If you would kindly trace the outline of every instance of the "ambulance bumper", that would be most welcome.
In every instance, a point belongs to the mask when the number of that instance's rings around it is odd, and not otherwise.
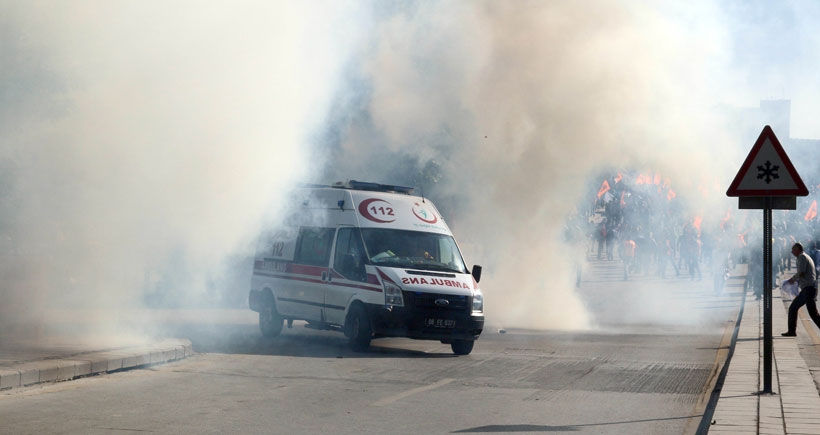
[[[484,314],[472,314],[468,312],[453,312],[433,310],[410,310],[404,307],[387,307],[380,305],[370,305],[368,310],[373,324],[373,332],[376,337],[403,337],[426,340],[438,340],[446,342],[453,340],[477,340],[481,333],[484,325]]]

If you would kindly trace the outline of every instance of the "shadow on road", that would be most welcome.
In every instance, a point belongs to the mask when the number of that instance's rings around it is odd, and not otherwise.
[[[244,324],[226,324],[210,325],[186,323],[167,328],[164,332],[173,336],[191,340],[195,353],[211,353],[265,355],[317,358],[453,358],[457,356],[449,352],[449,345],[443,353],[432,353],[415,349],[399,347],[403,344],[413,345],[412,340],[374,339],[367,352],[354,352],[349,346],[346,337],[339,332],[310,330],[296,323],[292,328],[285,328],[280,336],[273,338],[266,338],[261,335],[256,325]]]

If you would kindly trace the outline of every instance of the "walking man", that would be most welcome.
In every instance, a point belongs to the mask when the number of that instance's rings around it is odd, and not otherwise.
[[[806,305],[808,313],[816,325],[820,326],[820,315],[817,310],[816,303],[817,290],[816,283],[816,272],[813,260],[810,257],[804,250],[803,246],[799,243],[795,243],[791,249],[792,255],[796,256],[796,264],[797,272],[787,281],[791,284],[797,281],[800,292],[792,301],[788,312],[788,331],[781,334],[782,336],[791,337],[796,336],[797,317],[798,311],[803,305]]]

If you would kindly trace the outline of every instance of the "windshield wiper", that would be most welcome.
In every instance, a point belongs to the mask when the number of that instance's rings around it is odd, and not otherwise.
[[[447,266],[440,264],[422,263],[417,265],[416,265],[418,269],[429,270],[443,271],[447,272],[460,273],[466,273],[466,272]]]
[[[371,258],[370,260],[372,264],[390,264],[403,263],[405,262],[396,257],[384,257],[382,258]]]

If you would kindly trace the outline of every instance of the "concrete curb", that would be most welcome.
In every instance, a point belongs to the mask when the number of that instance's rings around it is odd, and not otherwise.
[[[73,356],[69,359],[46,359],[21,363],[10,367],[0,367],[0,390],[22,387],[47,382],[65,381],[86,376],[131,369],[180,360],[193,355],[192,344],[188,339],[168,339],[154,344],[109,351],[90,352]]]

